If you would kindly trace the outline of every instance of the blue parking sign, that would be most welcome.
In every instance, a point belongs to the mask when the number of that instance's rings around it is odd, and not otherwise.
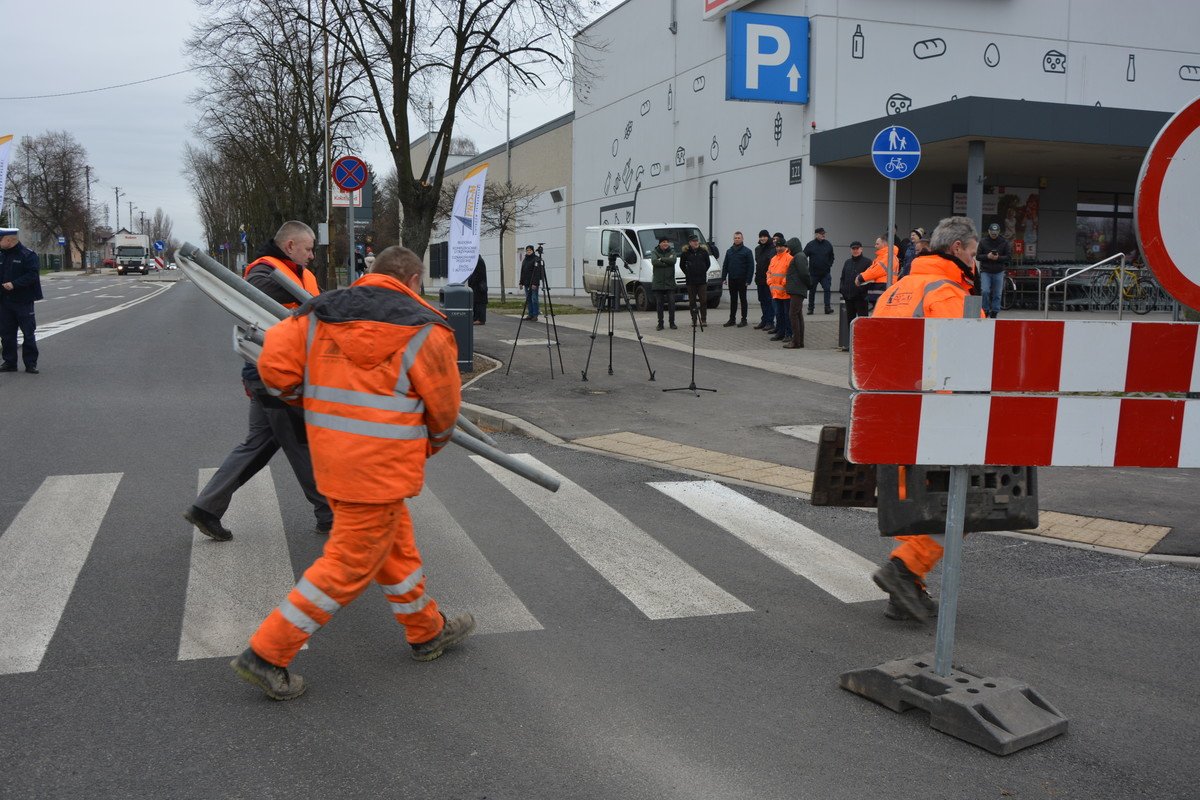
[[[920,161],[921,153],[919,140],[912,131],[902,126],[893,125],[885,128],[878,133],[872,142],[871,153],[874,166],[883,177],[894,180],[899,180],[909,177],[915,172]]]
[[[809,43],[810,21],[808,17],[743,12],[737,11],[726,16],[726,99],[806,104],[809,99]]]

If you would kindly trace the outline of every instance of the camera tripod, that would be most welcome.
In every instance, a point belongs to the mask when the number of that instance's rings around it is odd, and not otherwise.
[[[692,321],[691,366],[690,382],[688,386],[665,389],[662,392],[692,391],[696,397],[700,396],[699,391],[716,392],[716,389],[697,386],[695,381],[697,329],[700,312],[698,303],[689,298],[689,309],[691,313]]]
[[[542,302],[546,309],[546,323],[547,350],[550,361],[550,374],[553,381],[553,349],[557,347],[560,365],[560,372],[565,375],[565,368],[562,360],[561,349],[550,291],[545,275],[544,262],[541,258],[541,246],[538,250],[537,272],[539,277],[539,287],[537,291],[541,292]],[[527,292],[523,305],[517,330],[505,375],[509,374],[513,362],[523,323],[526,319],[526,314],[529,303],[529,296]]]
[[[597,306],[587,359],[582,374],[582,380],[586,382],[588,378],[588,370],[602,314],[607,310],[608,326],[608,347],[609,353],[608,374],[613,376],[613,340],[617,305],[623,300],[626,304],[635,333],[645,359],[650,381],[655,381],[655,373],[651,368],[644,344],[626,288],[617,268],[615,255],[609,255],[605,275],[605,283],[609,290],[603,297],[603,301]]]

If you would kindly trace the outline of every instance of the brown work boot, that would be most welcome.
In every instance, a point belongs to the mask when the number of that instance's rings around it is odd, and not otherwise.
[[[921,600],[917,587],[919,580],[899,558],[891,558],[872,575],[872,579],[877,586],[888,594],[895,606],[906,612],[913,618],[922,622],[928,619],[929,612]]]
[[[270,698],[276,700],[290,700],[300,696],[306,691],[306,684],[301,676],[289,673],[288,669],[276,666],[264,660],[249,647],[240,655],[231,661],[230,665],[243,680],[260,688]]]
[[[474,631],[475,621],[471,613],[464,613],[448,619],[442,614],[444,624],[440,633],[432,639],[422,643],[411,644],[412,658],[418,661],[425,662],[434,660],[441,656],[445,649],[462,641]]]

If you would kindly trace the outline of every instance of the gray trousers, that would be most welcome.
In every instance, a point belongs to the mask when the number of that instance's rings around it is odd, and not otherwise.
[[[313,507],[318,524],[324,526],[332,525],[333,513],[325,498],[316,489],[302,410],[270,398],[263,399],[253,392],[250,401],[248,433],[244,441],[234,448],[195,500],[194,505],[220,518],[226,511],[235,492],[265,466],[279,449],[283,450],[306,497]]]

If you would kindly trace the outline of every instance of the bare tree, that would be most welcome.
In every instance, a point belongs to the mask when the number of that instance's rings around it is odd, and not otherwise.
[[[73,268],[73,251],[81,244],[88,222],[86,171],[87,154],[82,145],[68,131],[48,131],[35,137],[23,136],[10,164],[9,177],[17,206],[21,209],[22,217],[30,222],[35,232],[47,237],[64,236],[72,246],[64,247],[63,269]]]
[[[478,154],[478,148],[474,141],[468,137],[464,136],[453,136],[450,141],[450,155],[455,156],[474,156]]]
[[[397,195],[403,210],[402,237],[406,246],[419,253],[425,253],[441,195],[444,174],[458,117],[472,100],[485,102],[493,94],[490,82],[506,76],[520,86],[539,87],[544,81],[532,64],[547,61],[567,80],[572,69],[577,80],[586,79],[589,64],[581,63],[582,48],[577,48],[574,64],[568,63],[577,29],[602,5],[596,0],[328,0],[328,30],[357,63],[398,172]],[[417,114],[437,96],[442,123],[432,133],[429,152],[421,164],[413,162],[410,108]],[[310,15],[309,22],[319,26],[321,18]]]
[[[165,214],[161,207],[157,207],[151,218],[149,219],[148,232],[152,241],[162,241],[165,243],[171,240],[171,236],[173,229],[173,222],[170,216]]]

